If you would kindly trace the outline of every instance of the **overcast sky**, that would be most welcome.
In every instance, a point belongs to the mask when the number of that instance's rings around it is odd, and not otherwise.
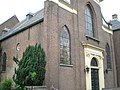
[[[27,13],[32,12],[34,13],[43,8],[44,2],[46,0],[0,0],[0,24],[8,19],[14,15],[16,15],[20,21],[24,19],[25,19]],[[113,14],[118,14],[119,18],[120,16],[120,0],[104,0],[104,1],[100,3],[102,4],[100,4],[103,15],[107,21],[111,20]]]

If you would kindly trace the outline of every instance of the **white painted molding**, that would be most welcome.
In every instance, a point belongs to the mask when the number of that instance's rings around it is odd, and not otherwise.
[[[102,28],[104,31],[113,35],[113,34],[112,30],[108,29],[106,29],[103,25]]]
[[[60,0],[48,0],[53,2],[57,4],[59,4],[57,5],[72,13],[77,14],[77,10],[74,9],[69,7],[64,4],[60,2],[58,1]]]
[[[72,2],[69,0],[63,0],[66,2],[70,4]]]
[[[100,5],[100,0],[93,0],[99,5]]]

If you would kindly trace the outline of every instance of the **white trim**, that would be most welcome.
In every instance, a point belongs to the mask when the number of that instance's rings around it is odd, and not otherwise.
[[[88,44],[84,44],[84,48],[85,62],[85,68],[88,67],[89,68],[89,72],[86,72],[86,90],[91,90],[92,86],[91,85],[91,69],[94,68],[99,70],[99,86],[100,90],[105,87],[104,76],[104,72],[103,61],[104,61],[103,57],[104,59],[103,54],[104,49],[101,48],[93,45]],[[92,66],[91,67],[91,62],[92,58],[96,58],[96,59],[98,63],[98,67]]]
[[[72,13],[77,14],[77,10],[71,8],[67,6],[60,2],[58,1],[60,0],[48,0],[53,2],[57,4],[59,4],[57,5],[63,8]]]
[[[103,25],[102,28],[104,31],[113,35],[113,34],[112,30],[108,29],[106,29]]]
[[[100,51],[104,51],[104,49],[100,47],[98,47],[94,45],[86,43],[83,43],[83,46],[86,48],[90,48],[95,49]]]
[[[70,4],[72,2],[69,0],[63,0],[66,2]]]
[[[98,0],[93,0],[99,5],[100,5],[100,1]]]
[[[98,69],[100,68],[97,66],[91,66],[91,68]]]
[[[102,19],[103,25],[107,27],[108,27],[108,25],[102,17]]]

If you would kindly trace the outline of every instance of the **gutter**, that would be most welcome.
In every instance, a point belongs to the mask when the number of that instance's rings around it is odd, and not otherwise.
[[[44,21],[44,18],[41,18],[41,19],[27,26],[26,26],[19,30],[15,32],[14,32],[11,34],[0,39],[0,41],[3,41],[9,38],[10,37],[11,37],[27,29],[35,25]]]

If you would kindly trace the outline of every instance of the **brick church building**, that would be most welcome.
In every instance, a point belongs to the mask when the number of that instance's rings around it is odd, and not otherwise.
[[[13,61],[13,56],[17,55],[19,59],[21,58],[23,53],[28,45],[35,45],[36,43],[40,43],[44,49],[46,56],[47,65],[46,66],[46,73],[45,84],[49,90],[53,87],[59,90],[102,90],[102,88],[112,88],[117,87],[116,68],[114,51],[113,38],[113,33],[111,29],[111,25],[105,21],[101,13],[100,2],[103,0],[46,0],[44,5],[44,9],[41,10],[35,13],[30,13],[26,15],[26,19],[18,23],[12,28],[7,32],[0,36],[0,43],[1,47],[0,49],[1,59],[0,63],[1,67],[1,78],[2,80],[8,77],[12,77],[16,65]]]

